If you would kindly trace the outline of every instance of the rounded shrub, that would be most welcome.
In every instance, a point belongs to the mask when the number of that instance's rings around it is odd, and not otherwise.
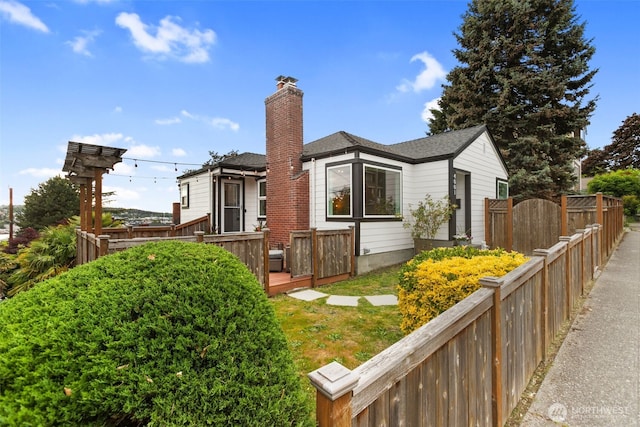
[[[101,258],[38,284],[32,289],[0,304],[0,425],[38,426],[59,425],[184,426],[191,425],[284,426],[305,425],[310,422],[309,408],[283,334],[270,304],[257,280],[235,256],[216,246],[172,241],[146,244]]]

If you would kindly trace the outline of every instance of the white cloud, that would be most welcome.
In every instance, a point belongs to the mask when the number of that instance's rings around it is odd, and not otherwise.
[[[171,117],[173,118],[161,119],[156,119],[155,122],[156,124],[161,125],[171,125],[181,123],[181,119],[178,117]]]
[[[406,79],[399,85],[397,86],[397,90],[401,92],[407,92],[412,90],[416,92],[433,88],[437,82],[437,81],[446,79],[446,73],[442,66],[435,58],[425,51],[421,53],[417,54],[412,57],[410,62],[421,61],[425,67],[415,79],[413,82]]]
[[[210,29],[201,30],[182,27],[175,21],[180,21],[179,17],[168,16],[162,19],[159,26],[148,25],[142,22],[138,14],[122,12],[116,18],[116,24],[122,28],[129,30],[136,46],[141,50],[159,59],[173,58],[186,63],[201,63],[209,61],[208,49],[216,42],[216,33]]]
[[[2,17],[10,22],[25,26],[45,33],[49,33],[49,29],[39,18],[32,14],[30,8],[16,1],[10,0],[0,0],[0,12]]]
[[[187,155],[186,151],[183,149],[179,148],[175,148],[173,149],[172,150],[172,155],[178,157],[183,157]]]
[[[125,161],[114,164],[113,173],[119,175],[135,175],[135,166]]]
[[[98,134],[82,136],[80,135],[72,135],[71,141],[83,143],[96,145],[109,146],[115,143],[122,142],[127,142],[133,140],[129,137],[125,137],[120,133],[107,133],[103,134]]]
[[[132,145],[126,153],[126,157],[143,158],[149,158],[161,155],[161,151],[158,146],[154,146],[154,147],[142,144],[137,145]]]
[[[441,98],[436,98],[424,104],[424,108],[421,114],[421,116],[422,120],[428,123],[431,118],[433,118],[433,115],[430,110],[440,110],[440,107],[439,102]]]
[[[191,114],[187,111],[186,110],[182,110],[181,113],[184,117],[187,117],[192,119],[196,119],[196,116],[195,116]]]
[[[88,49],[88,45],[94,41],[97,36],[102,32],[98,30],[92,31],[81,31],[85,35],[76,37],[71,41],[64,42],[71,46],[74,52],[82,55],[89,56],[89,57],[93,56]]]
[[[230,129],[233,131],[238,131],[239,129],[239,124],[230,120],[231,119],[223,118],[216,117],[211,119],[211,123],[215,128],[222,129]]]
[[[216,117],[210,118],[210,117],[193,114],[185,110],[182,110],[181,113],[182,116],[190,119],[203,122],[212,126],[215,128],[223,130],[229,129],[235,132],[239,130],[240,126],[238,123],[231,120],[227,118]]]
[[[20,175],[28,175],[33,177],[42,178],[50,178],[56,176],[64,176],[60,169],[42,168],[28,168],[20,171],[19,172]]]
[[[116,106],[113,111],[115,113],[121,113],[123,110],[121,106]]]
[[[117,1],[119,0],[75,0],[76,3],[85,4],[93,3],[104,4],[112,3]]]

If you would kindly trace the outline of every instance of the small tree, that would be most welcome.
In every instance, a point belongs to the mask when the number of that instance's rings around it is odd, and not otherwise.
[[[609,195],[622,198],[624,207],[625,215],[632,216],[637,213],[640,196],[640,169],[623,169],[596,176],[588,184],[588,192],[593,193],[599,192]]]
[[[441,200],[434,200],[428,193],[423,201],[419,201],[417,206],[414,210],[409,204],[409,209],[412,219],[404,222],[403,227],[411,229],[411,234],[414,239],[433,239],[441,226],[449,220],[456,206],[450,203],[448,196],[444,196]]]
[[[17,216],[17,224],[22,228],[32,227],[37,230],[41,230],[48,226],[56,225],[66,219],[79,214],[79,192],[75,185],[66,179],[56,176],[39,185],[37,189],[33,189],[31,193],[25,196],[23,209]]]

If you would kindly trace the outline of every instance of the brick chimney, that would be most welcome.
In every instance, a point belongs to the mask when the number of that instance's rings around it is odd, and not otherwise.
[[[271,232],[270,243],[271,247],[288,245],[290,240],[289,233],[295,230],[309,230],[309,174],[302,170],[301,158],[303,147],[303,93],[296,85],[297,79],[290,77],[280,76],[276,78],[277,91],[265,99],[266,117],[266,151],[267,173],[267,225]]]

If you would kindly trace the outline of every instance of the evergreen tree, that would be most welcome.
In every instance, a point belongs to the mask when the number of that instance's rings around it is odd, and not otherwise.
[[[634,113],[625,119],[622,124],[613,134],[612,143],[605,148],[605,152],[610,160],[612,170],[626,169],[631,168],[640,169],[640,115]]]
[[[32,189],[31,193],[25,196],[23,209],[17,216],[17,224],[22,228],[32,227],[37,230],[41,230],[48,226],[55,225],[75,215],[79,215],[79,192],[75,185],[66,179],[56,176],[39,185],[37,189]]]
[[[582,162],[582,175],[584,176],[591,177],[600,174],[605,173],[610,170],[608,156],[603,149],[595,148],[596,149],[589,150],[586,158]]]
[[[589,151],[588,155],[582,162],[582,173],[586,176],[593,176],[607,172],[631,168],[640,169],[640,115],[634,113],[625,119],[620,127],[614,131],[611,144],[607,145],[602,149],[597,148]]]
[[[573,173],[573,161],[584,155],[585,145],[578,132],[588,124],[598,98],[587,100],[595,70],[589,70],[588,62],[596,51],[584,37],[585,23],[578,23],[572,0],[533,0],[525,2],[514,0],[472,0],[456,38],[460,47],[452,52],[460,63],[448,74],[440,104],[441,112],[429,121],[431,134],[464,128],[482,123],[487,124],[506,161],[510,175],[510,189],[512,194],[521,198],[536,197],[550,197],[570,189],[576,178]]]

